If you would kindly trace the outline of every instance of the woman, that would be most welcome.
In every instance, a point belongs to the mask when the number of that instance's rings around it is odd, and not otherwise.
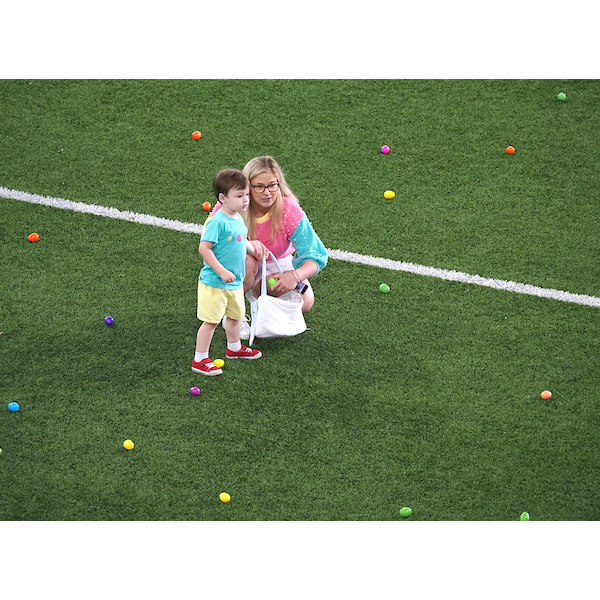
[[[278,261],[284,272],[280,274],[272,260],[267,257],[267,277],[277,280],[267,292],[275,296],[279,296],[297,287],[304,288],[303,297],[303,313],[309,312],[314,303],[314,293],[309,280],[327,264],[327,251],[308,220],[297,199],[287,184],[283,173],[277,162],[270,155],[251,159],[242,170],[250,182],[250,206],[243,214],[248,230],[248,241],[257,240],[266,246]],[[260,295],[260,284],[262,277],[262,262],[258,262],[253,256],[247,254],[244,290],[247,294],[251,289],[255,296]]]

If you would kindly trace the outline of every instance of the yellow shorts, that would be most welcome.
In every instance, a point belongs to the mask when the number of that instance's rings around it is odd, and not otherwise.
[[[235,320],[240,320],[244,318],[245,312],[245,308],[243,288],[232,290],[211,287],[204,284],[199,279],[198,284],[198,301],[197,316],[199,320],[211,323],[220,323],[224,315]]]

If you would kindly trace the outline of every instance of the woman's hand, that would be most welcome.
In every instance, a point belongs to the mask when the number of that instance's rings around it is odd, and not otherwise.
[[[268,278],[274,278],[276,281],[270,289],[270,291],[275,292],[273,295],[280,295],[284,293],[288,292],[294,289],[297,285],[298,281],[293,271],[286,271],[283,273],[274,273],[269,275]]]

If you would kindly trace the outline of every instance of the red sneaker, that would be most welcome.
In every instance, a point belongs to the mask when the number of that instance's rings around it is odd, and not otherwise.
[[[193,361],[192,364],[192,371],[206,375],[212,376],[219,375],[223,373],[222,369],[218,368],[214,364],[208,357],[199,362]]]
[[[241,345],[241,349],[236,352],[232,351],[228,348],[226,352],[226,357],[234,359],[240,358],[245,359],[256,359],[261,358],[262,354],[259,350],[254,350],[243,345]]]

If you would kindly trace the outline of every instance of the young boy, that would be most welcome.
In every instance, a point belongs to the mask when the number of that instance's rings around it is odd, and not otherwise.
[[[226,358],[258,359],[262,356],[261,351],[250,349],[240,343],[239,320],[244,318],[245,310],[243,287],[246,253],[262,259],[263,248],[257,245],[258,251],[247,241],[247,228],[240,213],[248,208],[249,200],[249,181],[242,172],[234,169],[226,169],[217,173],[213,182],[213,189],[216,197],[221,204],[221,209],[206,221],[203,231],[199,248],[204,264],[199,276],[197,317],[203,322],[198,331],[195,356],[192,365],[192,371],[206,375],[213,376],[222,374],[222,370],[214,365],[208,355],[214,331],[225,315],[228,316],[224,323],[227,341]]]

